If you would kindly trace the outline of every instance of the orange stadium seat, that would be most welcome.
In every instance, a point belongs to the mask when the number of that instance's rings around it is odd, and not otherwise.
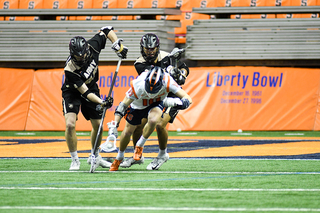
[[[118,0],[117,3],[117,8],[141,8],[142,3],[143,3],[142,1],[134,0]],[[117,20],[133,20],[134,18],[134,16],[119,16],[118,15]]]
[[[18,9],[19,7],[19,0],[0,0],[2,7],[1,5],[1,9]],[[16,19],[16,17],[14,16],[10,17],[2,17],[1,21],[2,20],[6,20],[10,21],[8,20],[12,21]]]
[[[232,1],[230,0],[203,0],[202,2],[201,0],[201,5],[206,5],[206,7],[225,7],[228,2],[228,1]],[[200,6],[203,7],[205,6]]]
[[[193,25],[193,21],[197,19],[208,19],[211,17],[208,15],[200,14],[196,13],[192,13],[192,8],[195,7],[203,7],[203,0],[202,2],[196,1],[185,0],[183,1],[178,1],[172,2],[175,4],[171,4],[171,8],[175,5],[181,8],[182,14],[180,15],[170,15],[165,18],[168,20],[180,20],[181,24],[181,27],[177,28],[175,28],[175,42],[178,43],[186,43],[186,38],[187,26],[189,25]]]
[[[107,14],[107,9],[112,8],[117,8],[117,0],[94,0],[92,8],[105,9]],[[93,18],[94,20],[98,20],[99,18],[103,20],[114,20],[118,17],[114,16],[94,16]]]
[[[92,4],[92,0],[68,0],[68,8],[71,9],[88,9],[92,8],[93,2]],[[92,20],[92,16],[69,16],[69,20]]]
[[[44,0],[43,4],[43,8],[46,9],[64,9],[68,8],[68,0]],[[66,16],[58,16],[57,15],[56,20],[66,20],[69,18]]]
[[[135,0],[135,4],[136,8],[140,7],[141,8],[162,8],[160,7],[159,7],[159,3],[163,2],[162,1],[160,0]],[[164,0],[163,3],[164,2],[165,2]]]
[[[316,6],[317,4],[317,0],[291,0],[291,6]],[[294,14],[293,13],[292,18],[317,18],[317,14]]]
[[[20,0],[19,3],[19,9],[42,9],[43,7],[43,0]],[[24,20],[28,21],[35,20],[39,20],[39,17],[37,16],[28,16],[26,17],[17,17],[16,20]]]

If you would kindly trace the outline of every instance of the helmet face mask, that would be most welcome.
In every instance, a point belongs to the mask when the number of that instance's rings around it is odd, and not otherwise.
[[[91,54],[88,43],[87,42],[84,37],[79,36],[75,36],[77,37],[73,37],[70,41],[69,46],[70,55],[72,60],[76,65],[81,67],[89,61],[91,57]]]
[[[149,33],[142,36],[140,43],[140,50],[143,57],[147,62],[152,63],[157,59],[159,53],[159,49],[160,43],[159,39],[156,35],[152,33]]]
[[[149,98],[154,98],[158,96],[162,91],[163,87],[163,77],[164,77],[162,69],[160,67],[154,66],[149,72],[145,80],[145,89],[146,93]]]

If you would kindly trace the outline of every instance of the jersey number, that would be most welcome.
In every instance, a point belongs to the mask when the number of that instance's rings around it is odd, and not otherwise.
[[[158,102],[162,100],[159,98],[156,99],[143,99],[143,106],[148,106],[155,102]]]

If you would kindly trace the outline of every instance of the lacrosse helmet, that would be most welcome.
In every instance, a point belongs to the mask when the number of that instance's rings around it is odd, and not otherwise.
[[[89,46],[87,42],[84,38],[80,36],[76,36],[71,39],[69,45],[69,49],[71,58],[75,64],[81,67],[88,62],[91,57],[91,54]]]
[[[159,39],[156,34],[150,33],[146,33],[148,34],[143,35],[140,42],[140,50],[143,57],[147,62],[152,63],[157,59],[159,53],[159,49],[160,43]]]
[[[156,66],[152,68],[147,75],[146,79],[145,80],[145,90],[149,98],[155,98],[161,91],[163,87],[164,83],[163,84],[164,78],[164,74],[162,69],[161,68],[161,67]]]

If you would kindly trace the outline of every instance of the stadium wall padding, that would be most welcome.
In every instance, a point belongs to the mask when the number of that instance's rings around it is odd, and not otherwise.
[[[306,68],[243,67],[242,67],[192,67],[186,83],[183,87],[192,98],[194,102],[189,109],[180,111],[174,123],[167,126],[169,130],[200,131],[232,131],[240,129],[245,130],[320,130],[320,98],[319,94],[320,82],[320,69]],[[59,69],[38,70],[24,69],[14,69],[0,68],[0,96],[1,100],[0,109],[0,130],[55,131],[64,131],[65,126],[62,108],[61,86],[64,80],[63,68]],[[130,82],[138,76],[133,66],[121,66],[116,81],[113,92],[114,106],[107,111],[104,126],[107,130],[107,122],[112,121],[115,108],[124,97],[126,92],[130,86]],[[108,93],[116,66],[100,66],[100,79],[98,83],[103,99]],[[92,128],[90,122],[85,120],[80,112],[76,127],[77,131],[88,131]],[[125,122],[123,119],[118,130],[123,130]]]

